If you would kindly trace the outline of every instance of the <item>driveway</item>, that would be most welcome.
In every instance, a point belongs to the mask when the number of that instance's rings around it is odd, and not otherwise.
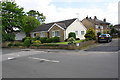
[[[114,52],[120,50],[120,45],[119,44],[120,40],[116,39],[113,39],[112,42],[108,43],[103,42],[105,43],[100,43],[96,45],[98,46],[91,48],[84,50],[86,51],[103,51],[112,52],[110,51]]]

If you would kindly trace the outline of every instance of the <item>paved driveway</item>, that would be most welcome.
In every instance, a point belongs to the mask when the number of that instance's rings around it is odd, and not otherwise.
[[[119,44],[120,40],[116,39],[113,39],[113,41],[109,43],[100,43],[95,47],[87,49],[85,50],[88,51],[106,51],[111,52],[112,50],[112,52],[120,50],[120,45]]]

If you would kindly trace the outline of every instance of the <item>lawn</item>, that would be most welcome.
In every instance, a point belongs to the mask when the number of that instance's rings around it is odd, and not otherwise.
[[[55,43],[48,43],[51,44],[68,44],[68,42],[57,42]],[[79,43],[85,41],[83,40],[76,40],[75,43]]]

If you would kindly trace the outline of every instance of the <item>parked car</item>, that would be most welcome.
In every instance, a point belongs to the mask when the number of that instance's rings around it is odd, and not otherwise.
[[[98,41],[99,42],[111,42],[112,40],[112,36],[109,34],[101,34],[100,36],[99,34]]]

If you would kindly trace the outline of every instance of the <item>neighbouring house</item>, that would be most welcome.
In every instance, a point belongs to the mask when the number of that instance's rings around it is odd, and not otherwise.
[[[75,32],[76,36],[76,38],[85,39],[84,35],[85,35],[87,29],[86,28],[80,21],[79,19],[75,18],[73,19],[71,19],[62,21],[54,22],[46,24],[43,24],[38,27],[31,32],[31,36],[34,37],[38,36],[41,37],[45,37],[49,38],[53,37],[57,36],[55,37],[60,37],[60,41],[63,41],[67,39],[68,38],[68,34],[71,32]]]
[[[116,24],[115,26],[114,24],[114,29],[118,32],[116,33],[119,38],[120,36],[120,24]]]
[[[114,25],[115,30],[120,31],[120,24],[115,24],[117,25]]]
[[[20,32],[16,32],[15,35],[15,40],[21,40],[25,37],[26,37],[25,33],[22,31],[18,31]]]
[[[82,20],[83,25],[87,28],[88,31],[89,28],[93,28],[96,32],[97,35],[98,32],[105,33],[110,33],[110,26],[109,28],[110,23],[106,22],[106,19],[103,19],[103,21],[98,19],[97,18],[95,15],[93,20],[92,18],[87,16],[86,18]]]

